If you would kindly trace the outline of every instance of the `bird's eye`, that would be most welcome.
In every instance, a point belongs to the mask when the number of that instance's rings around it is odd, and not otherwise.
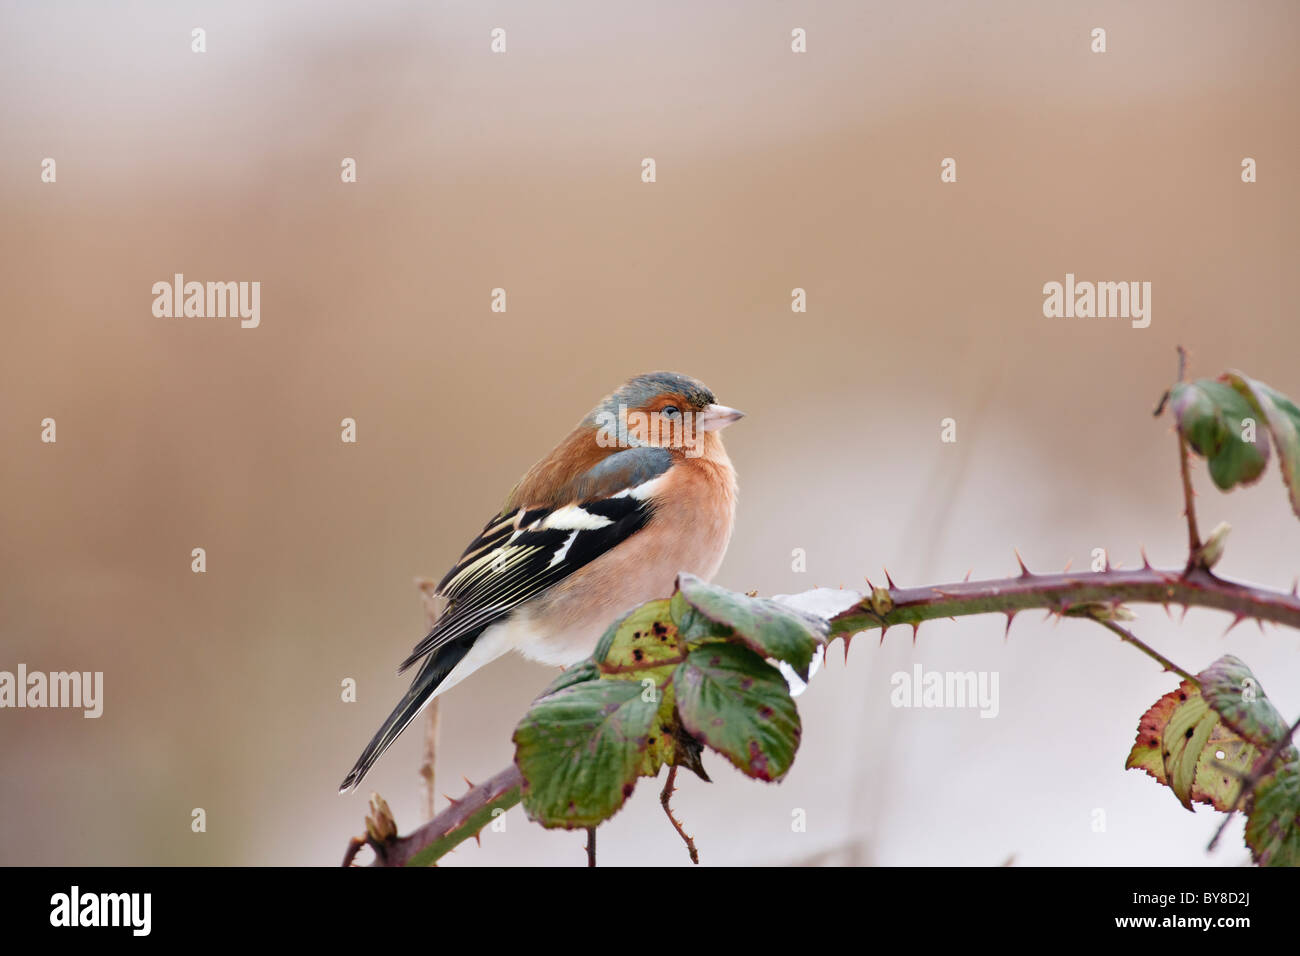
[[[666,418],[671,419],[675,419],[680,415],[680,411],[677,406],[671,405],[667,405],[661,411],[661,415]]]

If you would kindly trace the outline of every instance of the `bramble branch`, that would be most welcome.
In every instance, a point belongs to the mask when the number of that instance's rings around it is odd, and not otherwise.
[[[911,625],[915,633],[925,621],[990,613],[1006,614],[1008,631],[1017,612],[1039,608],[1062,616],[1096,617],[1099,612],[1129,604],[1177,605],[1221,610],[1234,615],[1229,628],[1248,617],[1300,629],[1300,599],[1294,591],[1286,593],[1225,580],[1199,565],[1180,571],[1155,569],[1144,561],[1143,567],[1131,570],[1110,568],[1101,571],[1034,574],[1023,568],[1017,577],[912,588],[878,587],[867,593],[821,589],[843,609],[831,615],[830,637],[849,641],[856,633],[877,628],[884,632],[897,625]],[[522,775],[513,764],[483,784],[474,787],[428,823],[401,838],[386,827],[368,829],[368,837],[356,838],[346,865],[361,845],[372,845],[378,866],[429,865],[465,840],[475,837],[492,819],[493,810],[506,810],[521,800]],[[786,599],[786,603],[798,605],[817,591]]]
[[[350,866],[360,846],[370,845],[377,856],[371,866],[428,866],[466,840],[477,838],[482,828],[492,822],[495,810],[505,811],[520,801],[523,778],[517,767],[512,764],[482,784],[471,786],[467,793],[427,823],[403,837],[375,831],[369,825],[367,836],[353,839],[342,865]]]
[[[1084,605],[1116,606],[1131,603],[1174,605],[1222,610],[1234,615],[1230,628],[1248,617],[1300,629],[1300,599],[1295,590],[1285,593],[1228,581],[1199,566],[1179,572],[1153,568],[1145,562],[1142,568],[1130,570],[1111,568],[1101,571],[1034,574],[1025,569],[1018,577],[915,588],[877,588],[831,619],[831,637],[849,638],[864,630],[910,624],[916,630],[927,620],[987,613],[1005,613],[1008,629],[1017,612],[1039,608],[1061,615]]]

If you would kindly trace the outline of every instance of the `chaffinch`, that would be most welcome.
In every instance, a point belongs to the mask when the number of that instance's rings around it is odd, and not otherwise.
[[[511,649],[542,663],[566,666],[590,656],[604,630],[620,614],[650,600],[671,595],[678,572],[687,571],[709,580],[717,571],[732,533],[737,479],[718,432],[744,414],[716,403],[710,390],[696,380],[675,373],[657,372],[634,377],[599,403],[554,450],[529,470],[436,588],[447,604],[433,627],[402,664],[399,673],[420,664],[412,684],[341,784],[340,793],[351,791],[428,702]]]

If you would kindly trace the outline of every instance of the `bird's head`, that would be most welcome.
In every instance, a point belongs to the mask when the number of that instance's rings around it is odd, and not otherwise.
[[[744,414],[715,402],[713,393],[699,381],[677,373],[655,372],[634,377],[602,400],[551,453],[532,467],[508,497],[506,507],[558,505],[633,487],[661,473],[667,463],[682,463],[695,460],[729,464],[718,432]]]
[[[634,377],[604,399],[584,420],[583,425],[596,430],[597,443],[606,448],[659,447],[687,457],[698,457],[708,453],[711,444],[718,441],[716,433],[743,416],[742,412],[716,402],[713,393],[702,383],[685,375],[669,372],[653,372]]]

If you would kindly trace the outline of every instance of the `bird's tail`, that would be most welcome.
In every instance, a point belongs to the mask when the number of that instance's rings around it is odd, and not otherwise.
[[[374,764],[392,744],[434,696],[437,689],[451,671],[465,656],[478,634],[464,636],[434,651],[417,673],[409,689],[374,736],[340,786],[339,793],[344,794],[356,788]]]

